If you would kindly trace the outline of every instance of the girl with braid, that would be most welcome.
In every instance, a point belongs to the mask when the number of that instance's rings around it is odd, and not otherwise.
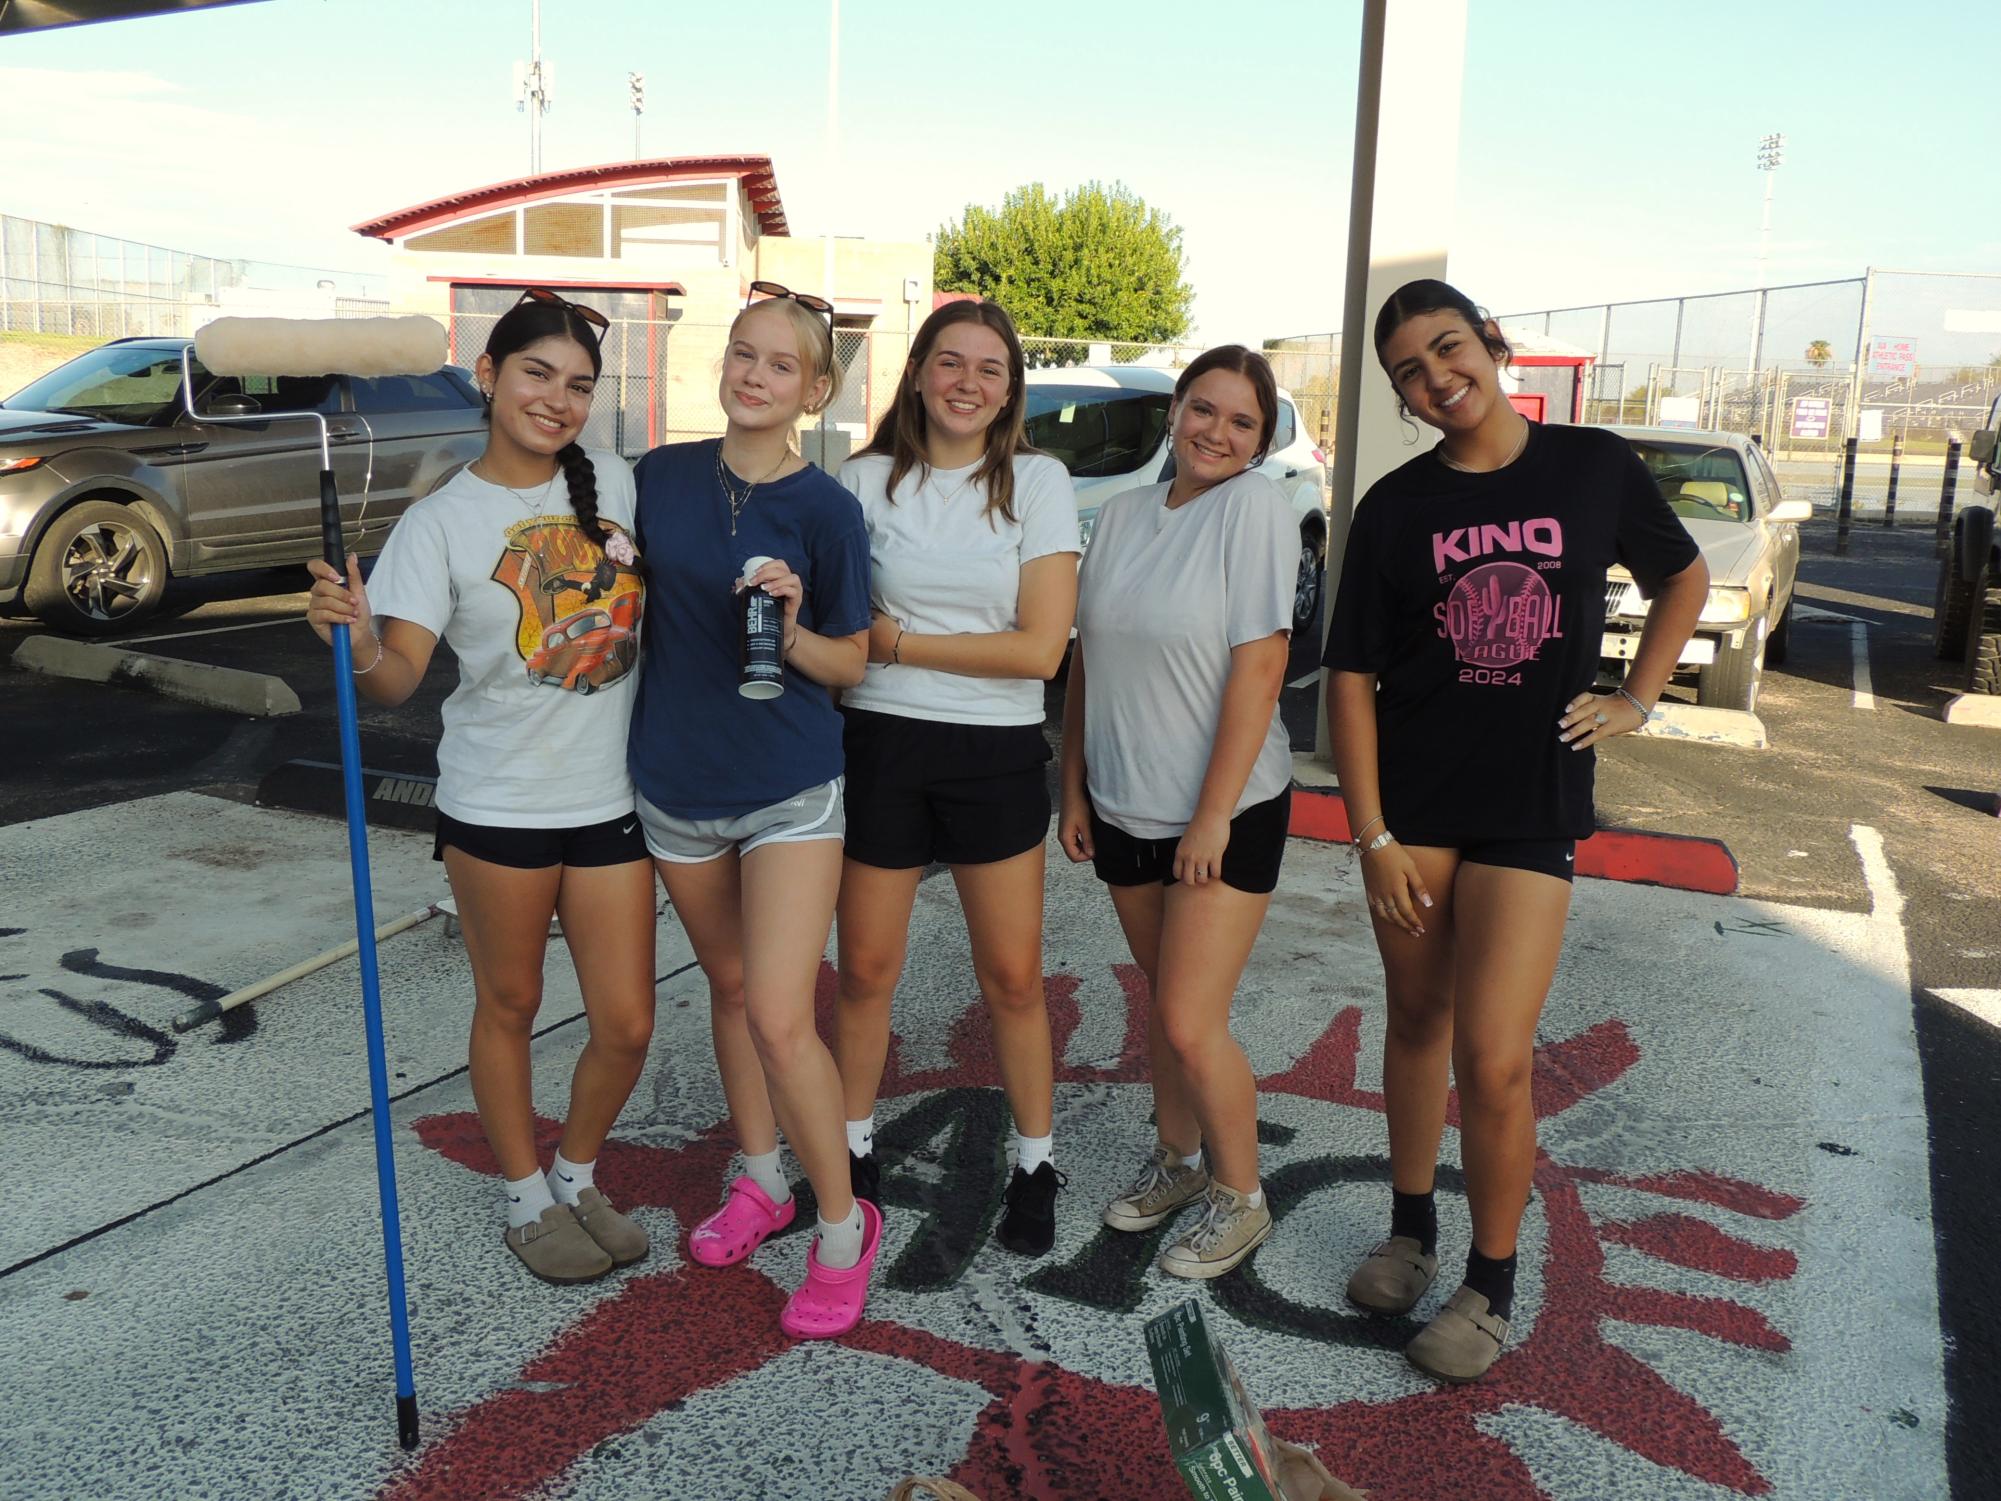
[[[352,555],[347,580],[317,560],[307,618],[320,638],[348,629],[359,693],[389,707],[414,693],[442,637],[458,661],[459,684],[442,708],[436,846],[458,906],[475,987],[468,1069],[482,1124],[505,1181],[508,1247],[534,1275],[553,1283],[585,1283],[647,1256],[649,1238],[593,1184],[598,1151],[641,1073],[652,1034],[655,912],[652,877],[625,760],[643,594],[632,539],[635,485],[623,459],[579,446],[600,367],[601,314],[535,288],[496,323],[474,373],[488,406],[490,433],[483,455],[400,518],[365,586]],[[542,1173],[534,1138],[530,1050],[551,916],[560,918],[590,1025],[573,1077],[569,1111],[552,1168]]]

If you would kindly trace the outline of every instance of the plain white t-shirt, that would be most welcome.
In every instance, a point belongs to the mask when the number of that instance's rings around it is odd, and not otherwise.
[[[978,464],[951,470],[915,467],[905,476],[892,503],[887,488],[892,459],[884,455],[862,455],[843,464],[839,478],[863,506],[870,544],[873,604],[915,634],[991,634],[1019,629],[1020,568],[1039,557],[1081,551],[1075,494],[1067,469],[1052,457],[1032,453],[1013,459],[1015,523],[986,510],[986,487],[973,483]],[[1042,680],[975,677],[907,665],[870,662],[862,683],[843,694],[846,707],[949,723],[1002,725],[1041,724],[1046,713]]]
[[[630,814],[636,806],[625,754],[639,640],[642,583],[635,566],[615,564],[582,530],[569,506],[567,481],[560,468],[549,487],[517,492],[461,471],[399,519],[365,585],[379,636],[384,618],[406,619],[445,640],[458,660],[459,684],[443,706],[436,805],[442,812],[467,823],[527,828],[578,827]],[[615,454],[593,450],[599,515],[629,533],[633,521],[634,487],[630,466]]]
[[[1085,754],[1089,795],[1099,817],[1139,839],[1162,839],[1182,834],[1195,812],[1216,735],[1234,647],[1290,629],[1301,543],[1298,525],[1284,496],[1267,477],[1250,470],[1171,510],[1164,506],[1170,486],[1165,482],[1118,494],[1102,507],[1081,571],[1078,633],[1085,660]],[[1291,783],[1290,741],[1275,705],[1265,741],[1231,816],[1277,796]]]

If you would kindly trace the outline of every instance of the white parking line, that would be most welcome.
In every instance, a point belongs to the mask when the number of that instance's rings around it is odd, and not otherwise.
[[[303,615],[284,618],[135,638],[117,642],[119,646],[136,646],[141,644],[259,628],[275,625],[297,625],[303,619]]]
[[[2001,989],[1933,988],[1931,994],[1966,1011],[1992,1026],[2001,1028]]]
[[[1319,672],[1316,670],[1286,684],[1287,689],[1297,689],[1317,683],[1319,678]]]
[[[1868,650],[1868,627],[1864,622],[1856,621],[1850,626],[1854,665],[1853,707],[1873,711],[1876,706]]]

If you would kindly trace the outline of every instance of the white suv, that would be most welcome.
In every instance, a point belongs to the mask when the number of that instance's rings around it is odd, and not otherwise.
[[[1027,373],[1026,437],[1034,447],[1062,461],[1073,476],[1086,546],[1099,509],[1111,496],[1167,477],[1167,417],[1177,372],[1153,367],[1113,365],[1037,369]],[[1330,506],[1325,457],[1305,432],[1291,394],[1280,390],[1277,428],[1261,470],[1287,495],[1299,520],[1303,545],[1294,606],[1294,630],[1310,629],[1319,611]]]

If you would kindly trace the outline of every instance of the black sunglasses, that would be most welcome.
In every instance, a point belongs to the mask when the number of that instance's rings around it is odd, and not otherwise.
[[[559,307],[570,311],[601,331],[608,330],[609,321],[603,314],[592,308],[573,302],[546,288],[526,288],[517,304],[529,302]]]
[[[798,302],[809,310],[827,317],[830,333],[834,325],[834,308],[831,302],[817,295],[795,292],[778,283],[767,281],[752,281],[749,290],[753,296],[788,299]]]

